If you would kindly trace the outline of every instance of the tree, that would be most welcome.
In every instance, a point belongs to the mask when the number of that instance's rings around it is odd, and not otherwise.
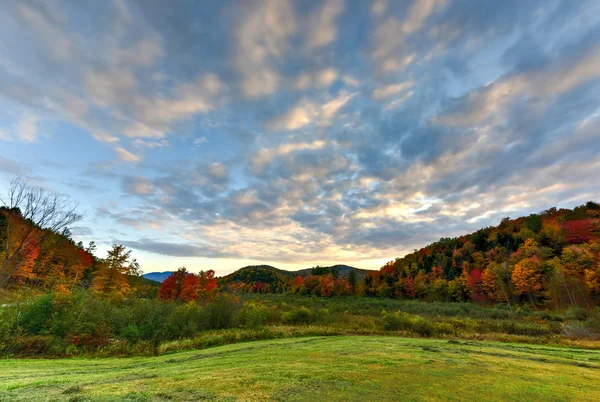
[[[354,269],[351,269],[348,275],[348,282],[350,289],[350,293],[355,295],[356,291],[357,277],[356,273]]]
[[[542,228],[542,219],[539,215],[535,214],[532,214],[525,218],[525,226],[530,230],[535,233],[539,233]]]
[[[197,274],[189,273],[185,267],[181,267],[175,272],[174,272],[162,282],[158,293],[158,297],[163,300],[171,300],[188,302],[200,299],[209,299],[213,295],[217,285],[213,270],[201,271]]]
[[[594,233],[593,235],[594,225],[592,219],[582,219],[580,220],[576,220],[568,221],[564,222],[563,226],[565,231],[565,238],[566,242],[571,243],[584,243],[594,239]]]
[[[335,282],[334,278],[332,274],[327,274],[329,275],[320,276],[320,296],[325,297],[330,297],[334,295],[335,287]]]
[[[211,298],[214,294],[217,287],[217,281],[215,277],[215,270],[208,270],[206,271],[200,271],[197,275],[199,279],[197,293],[199,298],[206,300]]]
[[[163,300],[174,300],[178,301],[182,299],[183,290],[186,277],[189,275],[185,267],[181,267],[176,271],[174,272],[162,282],[160,288],[158,292],[158,297]],[[191,293],[188,290],[187,294]]]
[[[6,198],[0,198],[1,205],[0,210],[3,238],[3,247],[2,260],[0,264],[0,288],[6,287],[12,276],[29,257],[53,234],[62,233],[70,226],[82,218],[76,211],[77,205],[72,203],[69,198],[39,187],[29,185],[23,178],[18,178],[9,183]]]
[[[515,294],[521,296],[519,295],[527,294],[532,304],[535,304],[534,299],[536,295],[538,295],[542,288],[542,276],[540,268],[541,267],[541,263],[537,256],[532,256],[522,260],[516,264],[512,273],[512,278],[515,288]]]
[[[131,258],[131,250],[128,250],[122,245],[113,244],[111,250],[109,250],[107,258],[102,261],[100,269],[98,273],[94,279],[93,288],[95,292],[103,294],[111,294],[124,295],[129,289],[129,284],[126,275],[132,275],[137,276],[140,272],[140,266],[134,258]]]

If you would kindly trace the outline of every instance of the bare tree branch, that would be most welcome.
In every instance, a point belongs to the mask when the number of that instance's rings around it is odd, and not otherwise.
[[[81,219],[82,216],[76,213],[77,204],[72,202],[69,197],[35,186],[30,185],[23,179],[19,177],[11,182],[7,190],[7,197],[0,199],[2,205],[0,212],[5,215],[6,221],[4,231],[6,237],[4,258],[0,263],[0,288],[5,287],[13,274],[27,257],[33,248],[38,247],[53,234],[58,233]],[[23,231],[17,231],[15,227],[15,221],[22,218],[27,228]],[[34,236],[36,229],[41,229],[42,233],[38,236]]]

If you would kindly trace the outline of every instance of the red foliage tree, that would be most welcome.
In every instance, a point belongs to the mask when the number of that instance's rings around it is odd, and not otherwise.
[[[158,297],[163,300],[190,301],[194,301],[200,299],[209,299],[213,295],[217,285],[217,281],[214,276],[215,272],[213,270],[201,271],[197,274],[190,273],[183,267],[166,278],[162,283],[158,293]]]
[[[299,275],[295,278],[293,285],[294,288],[298,288],[302,286],[303,286],[304,282],[303,278]]]
[[[587,242],[594,239],[594,235],[593,233],[594,227],[592,219],[583,219],[581,220],[576,220],[568,221],[564,222],[563,227],[565,231],[565,239],[567,243],[582,243]]]

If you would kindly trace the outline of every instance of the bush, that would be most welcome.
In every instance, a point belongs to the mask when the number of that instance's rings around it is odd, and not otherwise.
[[[413,332],[422,336],[426,336],[428,337],[433,335],[434,329],[432,325],[429,321],[427,321],[421,317],[417,317],[412,320]]]
[[[261,304],[251,304],[246,306],[244,310],[244,319],[246,327],[255,329],[260,328],[264,326],[268,318],[269,314],[269,309],[265,306]]]
[[[453,335],[455,334],[455,330],[453,326],[449,323],[445,322],[441,322],[439,323],[435,323],[434,328],[434,332],[439,335]]]
[[[544,320],[554,322],[562,322],[564,321],[563,317],[557,314],[550,313],[550,312],[545,311],[541,313],[540,317]]]
[[[412,322],[410,318],[410,314],[404,313],[402,312],[388,313],[384,310],[382,313],[383,328],[387,331],[399,331],[404,330],[408,331],[412,330]]]
[[[134,344],[138,342],[141,338],[141,336],[140,332],[138,328],[135,324],[131,323],[121,331],[121,337],[128,341],[130,344]]]
[[[44,332],[51,317],[54,309],[53,302],[53,295],[47,294],[33,300],[32,302],[25,304],[19,318],[18,322],[19,326],[23,328],[24,332],[29,335],[38,335]]]
[[[229,295],[220,295],[205,306],[208,312],[209,320],[209,329],[222,329],[234,327],[234,319],[237,313],[240,309],[240,303],[239,298]]]
[[[313,317],[312,312],[307,308],[303,306],[295,309],[289,312],[283,314],[282,319],[284,323],[299,324],[308,324],[312,321]]]
[[[53,349],[52,344],[55,340],[52,336],[33,335],[35,336],[17,336],[8,341],[6,345],[7,353],[19,356],[29,356],[44,355],[49,353],[49,351]]]
[[[587,309],[582,308],[573,307],[568,309],[566,315],[568,319],[580,321],[585,321],[590,317],[590,313]]]

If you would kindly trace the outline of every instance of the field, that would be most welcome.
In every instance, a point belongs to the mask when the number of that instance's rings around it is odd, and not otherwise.
[[[0,401],[97,401],[239,400],[258,401],[271,400],[312,401],[329,400],[401,400],[420,401],[443,400],[477,400],[484,396],[486,400],[553,401],[594,401],[600,394],[600,351],[535,345],[373,336],[342,336],[270,340],[223,346],[197,351],[180,352],[157,357],[90,359],[40,359],[0,360]]]

